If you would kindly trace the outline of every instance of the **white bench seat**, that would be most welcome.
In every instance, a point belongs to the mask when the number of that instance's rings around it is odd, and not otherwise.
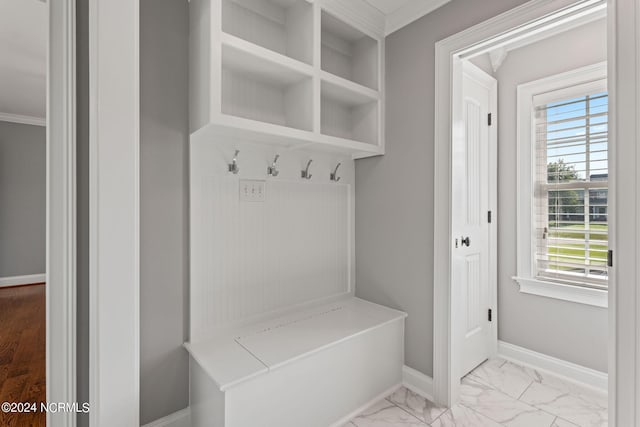
[[[355,298],[351,297],[298,311],[224,332],[204,342],[184,344],[192,357],[192,410],[193,426],[238,427],[253,425],[281,427],[298,425],[325,427],[344,418],[367,402],[400,383],[403,360],[403,338],[405,313]],[[332,394],[341,401],[318,404],[308,400],[315,394],[322,395],[330,401]],[[283,405],[291,409],[290,413],[283,412]]]

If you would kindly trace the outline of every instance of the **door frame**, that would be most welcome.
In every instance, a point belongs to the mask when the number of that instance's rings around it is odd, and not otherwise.
[[[47,90],[46,125],[47,143],[46,242],[46,402],[76,402],[76,315],[77,311],[76,296],[76,57],[76,0],[52,0],[47,2],[48,8]],[[70,412],[46,413],[46,425],[56,427],[75,426],[77,414]]]
[[[90,282],[89,363],[90,425],[94,427],[127,426],[139,426],[140,341],[139,332],[140,306],[139,301],[140,267],[139,248],[140,162],[139,43],[139,0],[89,0],[89,160],[90,166],[89,189],[89,276]]]
[[[488,168],[489,199],[487,205],[492,214],[492,220],[489,226],[488,240],[489,250],[488,254],[489,306],[492,310],[492,320],[489,325],[490,331],[491,347],[490,356],[496,356],[498,345],[497,322],[498,317],[497,306],[497,229],[495,225],[498,218],[497,209],[497,136],[498,123],[497,110],[497,80],[469,61],[465,65],[460,57],[454,56],[452,62],[452,74],[453,78],[451,118],[452,122],[451,131],[452,139],[465,138],[464,128],[454,124],[464,122],[463,101],[464,96],[463,89],[463,76],[465,66],[472,73],[480,73],[472,76],[476,80],[490,91],[488,111],[492,114],[492,122],[489,128],[489,163]],[[461,310],[452,310],[452,339],[453,355],[460,357],[464,330],[460,316]],[[461,301],[463,291],[452,284],[452,302]],[[451,244],[451,259],[456,249]],[[454,240],[457,236],[451,236]],[[458,337],[459,341],[453,338]]]
[[[458,307],[460,300],[459,292],[451,287],[451,255],[453,238],[451,224],[452,200],[452,161],[451,148],[454,135],[453,109],[460,92],[461,76],[460,58],[487,52],[511,41],[559,26],[591,12],[601,11],[606,4],[606,0],[532,0],[522,5],[436,43],[435,50],[435,108],[434,197],[434,294],[433,397],[437,403],[450,406],[458,401],[460,385],[460,346],[456,338],[462,329],[454,307]],[[611,301],[611,292],[609,310],[615,310],[615,301]],[[613,61],[610,48],[609,61]],[[612,24],[607,31],[612,34]],[[616,382],[610,379],[610,386]]]

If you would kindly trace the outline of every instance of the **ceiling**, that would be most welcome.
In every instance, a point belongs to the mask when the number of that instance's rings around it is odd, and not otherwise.
[[[44,118],[46,111],[46,83],[47,17],[47,3],[37,0],[0,0],[0,115],[13,115],[37,118]]]
[[[383,13],[383,14],[388,15],[396,11],[406,4],[413,0],[365,0],[370,4]]]
[[[385,15],[386,23],[386,33],[387,35],[431,12],[451,0],[364,0],[369,4]]]

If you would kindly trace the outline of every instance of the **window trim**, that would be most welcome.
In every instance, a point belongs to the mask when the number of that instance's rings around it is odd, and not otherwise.
[[[538,278],[535,274],[535,238],[533,230],[534,205],[534,174],[535,168],[534,105],[539,102],[540,98],[552,92],[566,90],[567,94],[574,93],[574,87],[601,83],[606,91],[607,62],[601,62],[519,85],[517,89],[517,187],[518,191],[517,210],[517,275],[513,278],[520,286],[520,292],[602,307],[608,307],[608,290],[595,289]],[[534,97],[539,99],[534,103]]]

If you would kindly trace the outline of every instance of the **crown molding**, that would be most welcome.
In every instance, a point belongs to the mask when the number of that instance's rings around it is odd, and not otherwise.
[[[347,1],[341,0],[320,0],[319,2],[322,7],[329,12],[348,19],[350,23],[355,25],[361,30],[368,34],[377,38],[383,38],[385,34],[386,23],[384,14],[364,0],[351,0]]]
[[[385,35],[389,35],[394,32],[449,2],[451,0],[411,0],[397,10],[386,16]]]
[[[40,126],[46,126],[46,118],[36,117],[32,116],[20,115],[5,113],[0,112],[0,121],[31,125]]]

